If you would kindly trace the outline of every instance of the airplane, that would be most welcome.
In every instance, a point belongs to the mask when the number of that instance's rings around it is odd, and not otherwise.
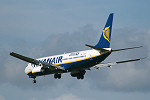
[[[113,13],[110,13],[104,28],[102,32],[101,36],[97,44],[94,46],[86,44],[87,48],[88,47],[92,49],[88,50],[74,52],[63,54],[46,57],[44,57],[37,59],[30,58],[13,52],[10,52],[10,55],[17,58],[27,62],[29,63],[25,69],[25,73],[30,77],[28,78],[33,78],[33,83],[36,83],[36,77],[41,76],[49,75],[50,74],[54,74],[54,78],[56,79],[60,79],[61,78],[61,74],[66,73],[71,73],[69,74],[73,77],[75,77],[78,79],[84,79],[84,76],[87,70],[91,70],[92,67],[98,69],[102,67],[111,67],[112,65],[129,62],[138,61],[144,58],[131,59],[122,61],[120,61],[109,63],[104,63],[106,64],[100,63],[103,61],[113,52],[138,48],[143,47],[141,46],[128,48],[113,50],[110,47],[111,36],[113,19]]]

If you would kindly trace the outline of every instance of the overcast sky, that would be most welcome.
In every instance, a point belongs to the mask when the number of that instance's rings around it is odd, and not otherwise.
[[[85,44],[95,45],[98,41],[106,21],[110,13],[114,13],[114,17],[111,42],[111,48],[116,49],[137,46],[143,46],[143,48],[113,53],[104,61],[104,63],[143,57],[150,57],[150,47],[149,43],[150,33],[150,23],[149,21],[150,15],[149,11],[150,7],[150,0],[77,0],[0,0],[0,75],[0,100],[15,100],[19,99],[24,100],[91,100],[119,100],[117,99],[126,100],[148,100],[150,97],[150,59],[148,58],[137,62],[115,65],[112,69],[108,68],[101,68],[99,71],[93,68],[85,74],[85,80],[78,80],[70,76],[70,74],[63,74],[61,80],[55,80],[52,75],[37,78],[37,83],[33,84],[31,79],[23,72],[28,63],[9,56],[9,52],[13,51],[29,57],[36,58],[69,52],[88,49]]]

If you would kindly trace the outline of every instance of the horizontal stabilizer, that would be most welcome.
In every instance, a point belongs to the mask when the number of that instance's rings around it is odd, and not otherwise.
[[[136,58],[138,59],[134,59],[121,61],[116,62],[117,64],[122,63],[130,62],[134,61],[138,61],[142,59],[146,59],[144,58]]]
[[[112,52],[119,51],[132,49],[139,48],[143,47],[144,46],[140,46],[136,47],[128,48],[120,49],[112,50]]]
[[[142,59],[146,59],[144,58],[136,58],[138,59],[133,59],[121,61],[108,63],[102,64],[98,64],[95,66],[94,67],[94,68],[99,69],[101,67],[111,67],[112,65],[116,65],[117,64],[129,62],[138,61]]]

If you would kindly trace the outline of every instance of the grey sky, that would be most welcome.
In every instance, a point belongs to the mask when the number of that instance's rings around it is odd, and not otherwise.
[[[55,80],[52,75],[37,78],[37,84],[32,85],[32,80],[28,78],[24,71],[24,69],[27,63],[9,56],[9,52],[13,51],[31,57],[35,58],[67,52],[89,49],[83,45],[87,44],[96,45],[106,21],[109,13],[114,13],[114,21],[113,25],[111,47],[114,49],[143,45],[144,47],[140,49],[126,51],[114,53],[103,62],[108,62],[143,57],[150,57],[150,51],[149,41],[150,35],[150,26],[149,19],[150,17],[149,8],[150,0],[141,0],[93,0],[43,0],[45,1],[37,0],[0,0],[0,65],[1,63],[0,72],[0,100],[15,100],[19,98],[23,100],[64,100],[68,99],[77,100],[97,100],[101,99],[106,100],[120,99],[124,100],[128,99],[137,100],[146,99],[150,98],[150,80],[149,76],[150,70],[150,63],[148,58],[139,62],[118,65],[113,67],[112,69],[108,68],[103,68],[99,70],[93,69],[87,72],[83,81],[73,78],[68,74],[63,74],[61,80]]]

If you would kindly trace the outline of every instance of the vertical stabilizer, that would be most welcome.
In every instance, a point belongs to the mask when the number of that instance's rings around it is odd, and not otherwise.
[[[95,46],[95,47],[102,48],[110,48],[111,34],[112,27],[113,19],[113,13],[111,13],[108,18],[106,24],[104,28],[101,36],[99,41]]]

